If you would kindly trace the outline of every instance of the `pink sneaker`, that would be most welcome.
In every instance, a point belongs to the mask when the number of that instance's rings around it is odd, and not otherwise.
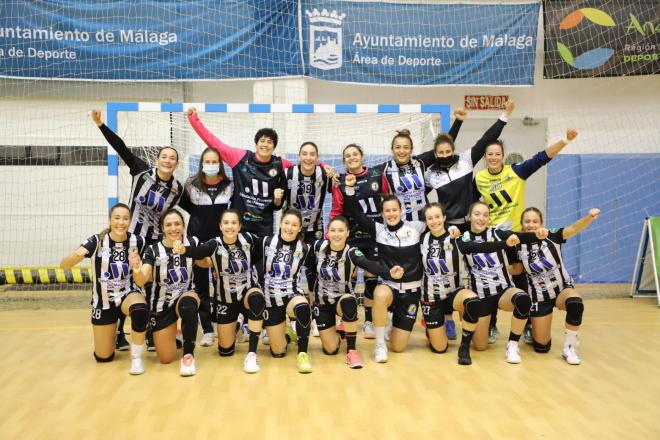
[[[351,369],[361,369],[363,366],[362,361],[356,350],[349,350],[346,355],[346,362]]]

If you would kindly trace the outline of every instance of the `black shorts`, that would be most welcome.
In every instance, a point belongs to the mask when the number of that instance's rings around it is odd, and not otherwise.
[[[483,310],[482,317],[485,316],[491,315],[497,312],[498,308],[498,304],[501,297],[502,297],[502,293],[494,295],[488,296],[484,298],[480,298],[483,305]]]
[[[295,294],[288,297],[283,297],[283,306],[276,306],[266,307],[263,313],[264,320],[263,327],[275,326],[280,324],[286,321],[287,314],[286,313],[287,306],[291,299],[297,296],[300,296],[306,299],[306,296],[302,294]]]
[[[324,305],[317,304],[312,307],[313,318],[316,322],[319,331],[320,331],[332,328],[336,326],[336,316],[340,316],[338,309],[339,302],[338,301],[333,304],[322,304]]]
[[[248,310],[244,307],[243,300],[242,300],[230,303],[220,303],[216,301],[212,306],[211,319],[215,324],[228,324],[236,322],[239,314],[243,314],[246,318],[248,315]]]
[[[176,309],[178,303],[178,299],[168,308],[160,312],[156,313],[152,312],[150,318],[150,323],[152,331],[157,331],[162,330],[177,322],[178,318],[179,318]]]
[[[111,324],[116,323],[123,314],[121,310],[121,306],[129,294],[134,293],[138,293],[142,294],[142,291],[133,291],[128,293],[122,298],[119,306],[115,305],[114,301],[110,302],[110,306],[108,309],[104,309],[96,308],[92,307],[91,314],[91,323],[94,325],[107,325]]]
[[[367,258],[371,260],[377,260],[379,255],[376,240],[360,239],[348,239],[347,243],[349,246],[358,248],[365,256]]]
[[[556,307],[556,297],[551,299],[546,299],[542,301],[537,301],[539,302],[532,301],[532,305],[530,311],[530,317],[541,317],[549,315],[553,313],[553,308]]]
[[[424,319],[426,324],[426,328],[430,330],[439,328],[443,326],[445,322],[444,315],[444,308],[442,302],[435,302],[433,303],[421,303],[421,307]]]
[[[395,289],[391,289],[393,294],[393,301],[388,310],[393,313],[393,327],[406,331],[412,331],[416,320],[421,294],[421,288],[417,289],[404,291],[399,291]]]

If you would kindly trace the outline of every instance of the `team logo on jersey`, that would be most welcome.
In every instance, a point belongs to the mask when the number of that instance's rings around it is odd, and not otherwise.
[[[417,311],[417,305],[415,304],[410,304],[407,309],[407,314],[413,316],[411,315],[415,315]]]
[[[268,175],[272,177],[275,177],[277,174],[277,169],[273,168],[272,167],[269,171],[268,169]]]
[[[453,245],[451,243],[447,242],[448,243],[444,243],[443,248],[444,250],[448,251],[452,251],[453,249]]]
[[[316,231],[315,235],[316,239],[321,239],[323,236],[323,231]]]
[[[333,70],[341,67],[343,63],[343,50],[342,46],[343,40],[342,22],[346,15],[335,10],[329,11],[325,9],[321,11],[315,8],[312,11],[306,10],[306,14],[309,18],[309,37],[310,65],[315,68],[322,70]]]
[[[252,213],[248,211],[245,211],[243,215],[243,220],[248,221],[252,221]]]
[[[365,255],[358,249],[355,250],[355,255],[361,257]]]
[[[379,184],[376,182],[372,182],[371,187],[372,190],[374,191],[378,191],[379,189]]]

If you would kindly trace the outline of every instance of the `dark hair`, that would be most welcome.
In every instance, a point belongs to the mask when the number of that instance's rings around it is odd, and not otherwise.
[[[484,202],[480,200],[473,202],[470,206],[468,212],[468,217],[470,217],[474,208],[479,205],[482,205],[487,207],[490,212],[490,208],[487,203]]]
[[[443,133],[440,133],[435,137],[434,142],[434,152],[437,147],[437,146],[441,144],[446,143],[450,144],[452,151],[456,150],[455,149],[454,138],[448,133]]]
[[[313,146],[316,151],[316,152],[318,156],[319,150],[318,152],[318,147],[315,143],[310,141],[307,141],[302,143],[299,149],[299,155],[305,145],[309,145]]]
[[[412,149],[414,146],[413,141],[411,137],[410,132],[408,129],[403,129],[401,130],[397,130],[396,133],[397,133],[393,138],[391,142],[391,146],[393,149],[394,145],[394,141],[398,138],[404,138],[409,140]]]
[[[331,224],[335,222],[339,222],[345,225],[348,230],[350,231],[350,226],[349,222],[347,218],[341,215],[337,215],[330,220],[328,224],[328,231]],[[325,250],[325,255],[330,255],[331,250],[331,246],[329,245],[328,245]]]
[[[433,202],[428,204],[423,208],[422,212],[422,216],[425,218],[426,213],[429,209],[434,208],[439,208],[444,216],[446,216],[445,209],[441,202]]]
[[[362,157],[364,157],[364,154],[362,148],[358,145],[354,143],[353,143],[346,145],[342,151],[342,162],[344,159],[344,155],[347,149],[352,148],[356,148],[359,152]]]
[[[173,147],[169,146],[162,146],[164,147],[160,147],[157,153],[157,155],[156,157],[158,158],[162,152],[166,149],[170,149],[174,151],[176,154],[177,162],[178,164],[179,158],[179,154],[177,150]]]
[[[394,194],[388,194],[382,198],[381,209],[381,213],[383,212],[384,206],[385,203],[391,201],[396,201],[399,207],[400,210],[401,208],[401,203],[398,197]]]
[[[123,203],[117,203],[111,207],[109,211],[108,218],[110,219],[113,213],[116,209],[123,208],[129,211],[129,218],[133,217],[131,212],[129,206]],[[109,226],[102,231],[98,233],[99,240],[98,238],[97,249],[100,249],[102,243],[105,236],[111,232],[111,227]]]
[[[167,216],[171,214],[175,214],[178,215],[182,222],[185,229],[185,220],[181,212],[175,208],[169,208],[161,215],[159,223],[161,229],[161,233],[163,233],[164,234],[162,230],[164,227],[164,220]]]
[[[542,224],[543,222],[543,215],[541,211],[538,208],[534,207],[528,207],[522,212],[520,221],[522,222],[525,213],[530,212],[535,212],[540,218]]]
[[[201,190],[205,192],[208,186],[203,181],[204,176],[203,169],[203,165],[204,157],[207,153],[211,152],[215,153],[218,157],[219,161],[219,174],[222,181],[227,181],[228,179],[226,175],[224,167],[224,163],[218,151],[212,148],[208,147],[200,154],[199,165],[197,172],[191,177],[191,181],[192,185]]]
[[[502,151],[502,154],[504,154],[504,143],[502,139],[498,139],[494,141],[493,141],[488,144],[486,148],[487,148],[493,145],[499,145]]]
[[[274,129],[270,128],[262,128],[257,131],[255,135],[254,140],[255,145],[257,144],[259,140],[263,137],[267,137],[273,141],[274,147],[277,147],[278,141],[278,135]]]
[[[297,238],[302,242],[304,243],[303,236],[304,238],[304,233],[302,228],[303,222],[302,216],[301,212],[297,209],[293,208],[287,208],[283,213],[280,220],[280,226],[285,216],[286,217],[288,215],[292,215],[296,217],[299,221],[301,226],[301,230],[299,233]]]
[[[219,222],[222,222],[223,218],[228,214],[234,214],[237,216],[239,224],[240,225],[242,226],[242,220],[241,215],[239,211],[233,208],[228,208],[223,211],[220,217]]]

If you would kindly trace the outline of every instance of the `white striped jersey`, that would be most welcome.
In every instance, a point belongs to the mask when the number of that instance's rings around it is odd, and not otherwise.
[[[133,214],[129,231],[143,237],[149,241],[158,240],[161,234],[160,221],[161,214],[178,203],[183,193],[183,186],[174,176],[168,181],[164,181],[159,178],[155,167],[133,175],[130,203],[130,209]]]
[[[455,241],[463,255],[469,272],[469,288],[482,298],[503,293],[507,289],[514,286],[507,270],[508,263],[505,250],[505,241],[512,232],[489,228],[481,233],[477,234],[469,230],[464,233],[462,238]],[[494,243],[501,248],[491,252],[472,252],[464,247],[471,242],[475,244],[486,243]]]
[[[413,157],[409,163],[403,165],[399,164],[393,159],[387,162],[383,172],[389,184],[390,191],[395,194],[401,203],[402,211],[402,220],[415,221],[423,221],[422,214],[422,210],[426,206],[425,183],[424,179],[426,167],[422,161]]]
[[[128,258],[129,253],[134,247],[140,254],[144,247],[144,238],[128,232],[127,240],[120,242],[112,241],[109,233],[104,235],[99,246],[99,234],[90,237],[81,244],[88,252],[88,256],[92,263],[92,307],[99,309],[108,309],[112,306],[120,306],[123,297],[129,293],[141,289],[133,282],[132,270],[129,265]]]
[[[304,264],[309,252],[309,246],[298,239],[292,242],[285,242],[279,235],[266,237],[256,243],[259,248],[262,260],[258,272],[259,283],[263,289],[268,307],[284,305],[284,298],[304,293],[298,286],[300,270]]]
[[[304,176],[299,165],[284,170],[287,183],[286,190],[285,199],[289,207],[295,208],[301,211],[303,222],[303,231],[323,231],[323,214],[322,210],[326,194],[331,185],[327,175],[323,167],[319,165],[316,166],[314,172],[311,176]]]
[[[159,313],[170,308],[183,293],[194,290],[193,275],[193,269],[194,259],[173,253],[173,249],[163,245],[162,240],[148,246],[142,259],[144,264],[152,265],[153,281],[147,292],[151,312]],[[190,236],[185,236],[183,242],[184,246],[195,246],[199,243],[196,237]]]
[[[463,256],[447,231],[439,237],[434,236],[429,230],[422,236],[421,247],[422,262],[424,266],[424,272],[422,298],[423,303],[432,303],[446,299],[448,294],[457,289],[463,287],[460,280],[460,276]]]
[[[248,233],[239,233],[235,243],[229,244],[224,242],[222,236],[214,238],[197,247],[186,248],[185,256],[190,257],[196,260],[211,256],[216,275],[215,296],[220,303],[225,304],[240,302],[246,291],[254,286],[252,275],[253,256],[255,245],[253,236]]]
[[[551,230],[548,238],[537,243],[521,244],[517,246],[517,255],[524,267],[528,282],[528,290],[533,300],[542,301],[555,298],[565,288],[573,287],[573,281],[564,266],[561,250],[561,246],[565,241],[563,237],[563,228]]]
[[[314,243],[306,264],[309,270],[317,272],[316,284],[314,288],[315,303],[323,305],[334,304],[344,294],[355,294],[351,280],[356,268],[359,267],[385,279],[389,279],[389,269],[381,263],[367,259],[359,249],[347,246],[341,251],[332,251],[329,240],[319,240]]]

